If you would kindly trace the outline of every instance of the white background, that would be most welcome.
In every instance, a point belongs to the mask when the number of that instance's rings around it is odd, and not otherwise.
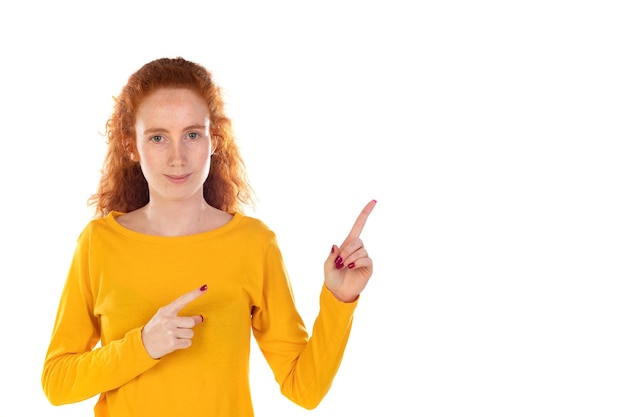
[[[316,410],[304,411],[281,396],[270,372],[253,345],[251,379],[257,416],[391,415],[396,416],[626,416],[625,253],[626,16],[618,1],[325,1],[83,2],[59,1],[4,2],[0,9],[1,191],[0,334],[0,416],[89,416],[94,401],[53,408],[41,392],[40,374],[58,301],[77,236],[90,217],[85,201],[95,190],[104,149],[103,128],[115,96],[130,74],[152,58],[182,56],[207,66],[221,86],[259,200],[255,214],[276,231],[288,265],[299,309],[309,327],[315,317],[322,279],[321,266],[332,244],[341,242],[363,205],[373,198],[379,201],[362,235],[375,264],[375,273],[360,302],[345,358],[330,393]]]

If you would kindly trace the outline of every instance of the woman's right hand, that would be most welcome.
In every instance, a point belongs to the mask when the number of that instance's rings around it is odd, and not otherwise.
[[[143,344],[148,354],[154,359],[158,359],[176,350],[189,348],[192,344],[192,340],[194,334],[193,327],[203,322],[203,315],[189,316],[178,316],[178,314],[185,306],[205,293],[207,289],[206,284],[181,296],[169,304],[159,309],[149,322],[142,329],[142,338]]]

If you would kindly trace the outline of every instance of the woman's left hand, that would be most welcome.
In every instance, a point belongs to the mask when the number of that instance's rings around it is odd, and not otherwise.
[[[373,272],[373,263],[366,250],[360,237],[362,231],[369,215],[376,204],[376,200],[371,200],[364,208],[358,217],[348,236],[344,241],[340,247],[333,245],[330,255],[324,264],[325,284],[337,299],[343,302],[351,302],[355,301],[367,284]]]

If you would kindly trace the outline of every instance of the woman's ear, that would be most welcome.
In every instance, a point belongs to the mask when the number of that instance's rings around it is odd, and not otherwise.
[[[211,135],[211,150],[210,155],[212,156],[216,151],[219,141],[219,137],[215,135]]]
[[[131,141],[129,141],[126,137],[123,141],[124,150],[125,150],[129,158],[134,162],[138,162],[138,159],[135,153],[134,148],[132,145]]]

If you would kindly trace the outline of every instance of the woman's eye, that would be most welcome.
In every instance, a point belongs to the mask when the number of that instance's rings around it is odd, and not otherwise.
[[[150,138],[150,139],[152,142],[159,143],[163,141],[163,137],[159,135],[156,135]]]
[[[190,132],[188,135],[189,138],[192,139],[197,139],[199,137],[198,133],[194,132]]]

